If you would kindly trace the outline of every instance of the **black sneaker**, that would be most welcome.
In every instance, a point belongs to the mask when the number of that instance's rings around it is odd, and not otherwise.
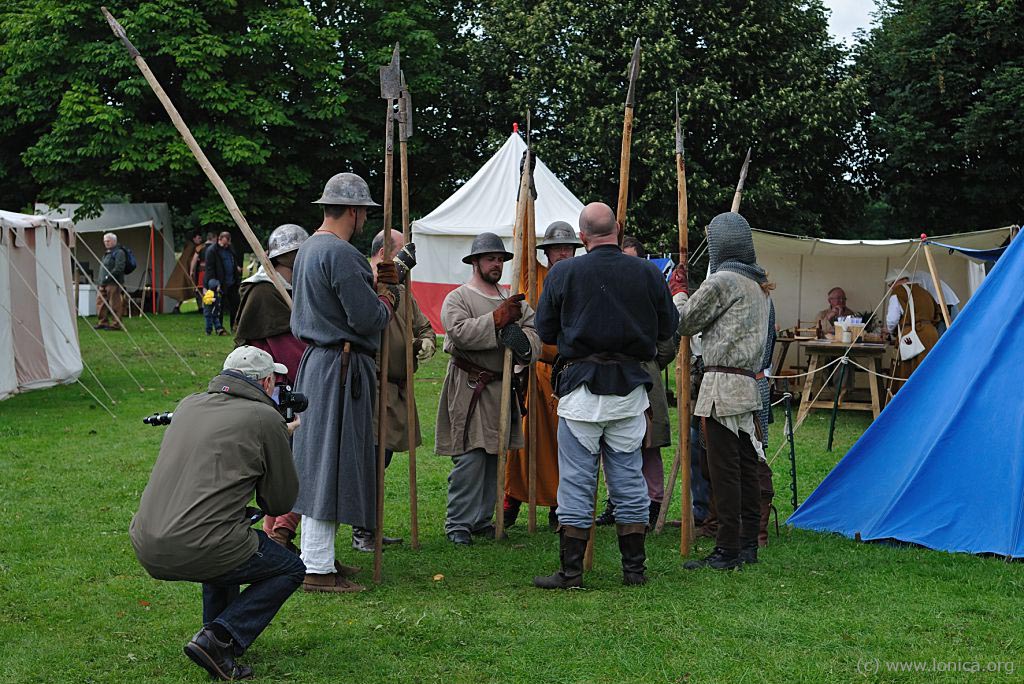
[[[462,530],[455,530],[448,533],[447,537],[449,541],[458,546],[468,546],[473,544],[472,537],[468,531]]]
[[[741,567],[742,563],[738,552],[729,552],[716,546],[713,551],[706,557],[702,559],[687,561],[682,567],[687,570],[693,570],[707,568],[719,570],[728,570]]]
[[[252,669],[247,666],[236,663],[234,659],[234,649],[232,641],[224,642],[218,640],[211,629],[203,627],[184,648],[184,652],[189,658],[202,667],[213,677],[220,680],[228,681],[250,679],[254,676]]]
[[[758,546],[756,542],[752,545],[749,545],[740,550],[739,557],[742,563],[746,565],[749,564],[754,564],[758,563]]]

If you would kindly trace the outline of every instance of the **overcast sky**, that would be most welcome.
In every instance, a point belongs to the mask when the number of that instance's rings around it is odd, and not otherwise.
[[[849,40],[856,29],[869,27],[871,20],[870,14],[874,9],[874,0],[824,0],[825,6],[831,10],[830,25],[830,32],[839,39]]]

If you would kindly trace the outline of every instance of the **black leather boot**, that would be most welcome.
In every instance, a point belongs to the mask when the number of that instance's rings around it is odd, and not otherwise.
[[[656,527],[657,521],[660,514],[662,504],[659,502],[651,500],[649,508],[649,518],[648,527],[651,531]]]
[[[642,524],[617,524],[618,542],[622,561],[623,579],[623,585],[641,585],[646,583],[645,568],[645,544],[646,526]]]
[[[711,554],[702,559],[687,561],[682,567],[687,570],[693,570],[706,568],[710,568],[718,570],[727,570],[741,567],[742,563],[739,552],[733,552],[727,551],[719,547],[715,547]]]
[[[756,543],[746,545],[739,551],[739,557],[743,564],[754,564],[758,563],[758,544]]]
[[[235,649],[232,641],[222,642],[217,638],[212,629],[203,627],[190,641],[184,648],[184,652],[189,658],[209,672],[213,678],[228,681],[250,679],[254,676],[252,669],[235,661],[234,657]]]
[[[569,589],[582,587],[583,562],[590,530],[568,526],[564,526],[559,530],[560,538],[560,569],[553,575],[534,578],[534,586],[545,589]]]

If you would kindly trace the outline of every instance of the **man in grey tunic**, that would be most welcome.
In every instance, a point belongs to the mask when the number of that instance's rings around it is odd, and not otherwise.
[[[729,212],[716,216],[707,227],[708,246],[711,274],[691,297],[688,293],[685,264],[680,264],[670,280],[670,286],[680,318],[678,331],[683,335],[702,333],[704,375],[694,413],[702,419],[712,488],[719,521],[715,549],[708,557],[684,564],[687,569],[704,568],[731,569],[756,560],[760,512],[760,488],[758,476],[758,461],[761,444],[757,437],[755,422],[762,405],[755,377],[763,368],[763,353],[768,330],[767,278],[764,271],[757,265],[750,226],[740,214]]]
[[[318,203],[323,205],[324,224],[299,247],[293,270],[292,334],[309,345],[297,372],[296,389],[309,397],[309,407],[302,419],[310,428],[305,434],[297,433],[293,448],[300,484],[299,495],[293,510],[302,515],[301,556],[308,569],[303,585],[304,591],[343,592],[359,588],[336,572],[334,552],[338,523],[375,530],[376,508],[376,466],[373,415],[377,392],[375,360],[382,330],[387,326],[397,304],[397,293],[388,286],[398,283],[394,264],[380,264],[376,281],[365,257],[348,241],[362,230],[368,207],[375,206],[365,181],[355,174],[343,173],[330,178]]]
[[[451,355],[439,402],[436,430],[435,453],[452,457],[454,467],[450,474],[445,532],[449,540],[458,545],[471,545],[473,535],[493,537],[494,529],[491,520],[496,500],[497,456],[502,440],[499,435],[502,371],[506,344],[513,349],[515,363],[526,364],[540,352],[540,342],[534,328],[534,313],[521,294],[506,297],[498,284],[502,274],[504,261],[513,258],[497,235],[484,232],[474,239],[470,254],[462,259],[473,268],[470,281],[449,293],[442,306],[441,320],[446,332],[444,351]],[[524,444],[518,403],[513,396],[509,424],[509,449],[523,449]]]

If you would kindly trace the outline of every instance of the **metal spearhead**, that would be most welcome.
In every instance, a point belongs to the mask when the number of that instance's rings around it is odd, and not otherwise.
[[[413,111],[411,97],[404,75],[404,70],[401,74],[400,116],[399,123],[399,131],[400,141],[405,142],[413,135]]]
[[[390,64],[379,68],[379,74],[381,95],[381,99],[394,100],[401,98],[402,88],[402,75],[400,67],[399,44],[396,42]]]
[[[101,6],[101,11],[109,24],[115,36],[119,38],[126,48],[132,58],[141,56],[139,52],[128,38],[125,30],[121,24],[115,19],[105,6]]]
[[[675,142],[676,140],[675,153],[678,155],[685,156],[683,135],[679,113],[678,90],[676,90],[675,97]]]
[[[640,68],[640,38],[638,37],[635,44],[630,67],[629,83],[625,105],[630,108],[634,107],[635,101],[635,86]]]
[[[748,148],[746,156],[741,169],[739,180],[737,186],[737,192],[741,191],[744,187],[747,176],[749,166],[751,159],[752,148]]]

